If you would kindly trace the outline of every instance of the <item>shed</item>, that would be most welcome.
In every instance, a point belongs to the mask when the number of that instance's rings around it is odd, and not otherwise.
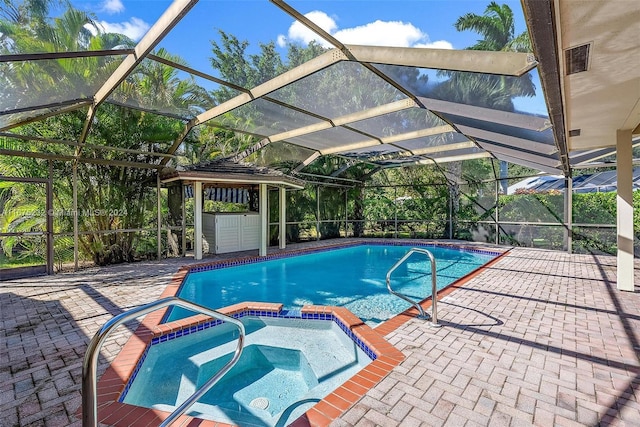
[[[203,201],[207,198],[213,200],[247,202],[253,211],[257,211],[259,218],[259,255],[264,257],[267,253],[268,231],[268,215],[267,196],[269,187],[279,188],[279,248],[286,248],[286,189],[303,189],[304,181],[287,175],[277,170],[246,163],[236,162],[228,157],[194,165],[162,170],[161,182],[169,188],[169,216],[180,217],[184,220],[184,214],[175,216],[176,197],[180,201],[179,205],[184,213],[185,197],[194,197],[194,259],[203,259]],[[234,227],[240,227],[242,223],[237,223]]]

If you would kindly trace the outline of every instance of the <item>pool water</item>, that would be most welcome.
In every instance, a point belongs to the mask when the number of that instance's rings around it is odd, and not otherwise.
[[[249,316],[241,318],[246,330],[245,347],[237,364],[186,413],[195,417],[246,426],[264,426],[287,425],[372,361],[352,340],[334,321],[259,317]],[[217,372],[231,357],[237,345],[237,329],[229,324],[223,324],[151,346],[128,390],[121,401],[125,403],[171,412]]]
[[[179,297],[215,309],[244,301],[269,302],[283,303],[286,309],[297,309],[310,304],[321,305],[344,306],[372,327],[408,309],[411,304],[389,293],[385,282],[387,271],[413,246],[376,245],[372,244],[315,252],[307,254],[200,272],[189,273],[178,292]],[[493,259],[499,254],[479,253],[452,248],[425,246],[436,257],[437,287],[441,289]],[[418,302],[431,295],[431,273],[430,260],[423,254],[415,253],[391,275],[391,284],[394,289]],[[173,308],[166,321],[175,320],[195,313],[179,308]]]
[[[215,405],[237,411],[239,407],[239,402],[249,403],[249,406],[267,411],[272,416],[283,411],[290,403],[297,400],[318,384],[317,378],[304,354],[299,350],[252,344],[244,348],[242,356],[232,370],[211,390],[200,399],[200,403]],[[233,355],[229,354],[214,360],[201,368],[197,386],[200,387],[229,361]]]

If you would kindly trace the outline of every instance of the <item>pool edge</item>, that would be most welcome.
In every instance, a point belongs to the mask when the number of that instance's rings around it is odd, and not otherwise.
[[[358,401],[374,386],[389,374],[405,357],[401,351],[386,341],[384,337],[417,316],[417,309],[411,308],[395,316],[372,329],[366,325],[346,308],[325,306],[308,306],[322,313],[329,309],[345,310],[358,320],[359,324],[371,330],[368,339],[376,343],[385,342],[388,346],[384,348],[392,354],[379,356],[363,369],[328,395],[289,425],[294,427],[311,426],[326,426],[339,417]],[[98,383],[98,410],[103,413],[110,412],[99,421],[116,426],[144,425],[153,426],[157,425],[169,414],[162,411],[144,408],[117,402],[129,377],[146,348],[145,339],[151,340],[154,329],[160,326],[169,309],[162,309],[147,315],[105,372]],[[361,242],[346,242],[327,245],[320,248],[306,248],[275,254],[269,258],[254,256],[247,256],[232,260],[222,260],[180,267],[162,293],[161,298],[176,295],[185,279],[192,270],[202,267],[237,265],[312,253],[320,251],[369,244],[378,244],[396,246],[439,246],[468,251],[494,254],[495,258],[448,285],[438,292],[438,297],[446,296],[489,268],[510,252],[511,248],[502,248],[480,249],[463,243],[417,240],[409,242],[372,239],[367,239]],[[216,421],[205,420],[183,415],[178,421],[183,425],[230,427],[235,425]],[[419,302],[424,309],[431,308],[431,296]],[[168,327],[179,327],[188,318],[167,323]],[[228,307],[236,307],[243,303]],[[263,305],[269,303],[253,303]]]
[[[405,357],[402,353],[377,332],[344,307],[322,306],[305,306],[300,312],[309,319],[330,320],[326,316],[331,315],[341,323],[375,353],[376,357],[366,366],[298,418],[288,425],[294,426],[311,425],[326,425],[345,411],[360,399],[367,391],[390,373]],[[119,401],[128,383],[153,340],[162,334],[169,334],[187,326],[213,320],[205,316],[198,315],[164,324],[151,325],[148,314],[98,381],[98,417],[100,422],[115,426],[147,426],[157,425],[168,416],[168,412],[131,405]],[[226,315],[238,315],[244,311],[274,312],[282,312],[282,303],[245,302],[218,310]],[[206,420],[184,415],[177,420],[181,425],[218,426],[234,426],[223,422]],[[154,320],[160,320],[161,316],[156,315]]]
[[[508,255],[511,249],[510,248],[498,255],[493,259],[456,280],[443,288],[437,292],[438,299],[448,295],[457,289],[461,288],[465,284],[480,274],[486,269],[490,268],[503,257]],[[416,308],[412,307],[384,322],[374,328],[384,337],[397,329],[405,323],[419,314]],[[432,296],[430,296],[419,302],[420,305],[425,311],[432,307]]]

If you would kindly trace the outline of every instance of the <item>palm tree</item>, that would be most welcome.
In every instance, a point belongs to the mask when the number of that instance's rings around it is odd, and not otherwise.
[[[431,95],[452,101],[508,111],[514,111],[513,98],[521,96],[535,96],[535,86],[530,75],[519,77],[510,77],[462,72],[447,72],[443,71],[438,74],[450,78],[437,86]],[[474,31],[481,35],[482,39],[478,40],[476,44],[467,48],[469,50],[524,52],[531,52],[531,45],[527,30],[515,36],[515,23],[513,11],[507,4],[500,5],[492,1],[487,7],[483,15],[469,13],[458,18],[454,25],[458,31]]]
[[[515,36],[515,22],[513,12],[509,6],[505,4],[501,6],[492,1],[487,7],[483,15],[479,15],[472,13],[468,13],[460,17],[453,26],[459,31],[463,31],[470,30],[478,33],[484,37],[474,45],[467,49],[471,50],[498,51],[531,52],[531,45],[527,30]]]
[[[22,182],[1,181],[0,186],[0,233],[18,233],[41,232],[46,231],[46,216],[44,212],[45,189],[43,184],[30,184]],[[46,255],[44,236],[29,237],[25,238],[17,235],[11,235],[0,238],[0,252],[9,259],[14,256],[43,259]],[[23,158],[11,161],[6,157],[0,155],[0,175],[16,177],[32,177],[37,176],[39,170],[36,160]]]
[[[448,79],[436,86],[430,95],[437,98],[455,102],[496,109],[504,111],[515,111],[515,106],[512,99],[524,96],[528,97],[535,96],[535,87],[530,74],[520,77],[510,77],[485,74],[458,72],[442,71],[437,74]],[[483,15],[468,13],[458,18],[454,25],[458,31],[474,31],[483,37],[468,50],[527,52],[532,50],[527,30],[517,35],[515,31],[515,21],[512,9],[507,4],[499,5],[493,1],[487,7]],[[449,172],[455,176],[462,176],[462,166],[459,162],[449,163]],[[459,187],[455,184],[452,189],[454,201],[454,214],[459,208]],[[507,168],[501,167],[501,172]]]
[[[133,100],[139,105],[150,106],[195,114],[212,105],[204,103],[210,99],[205,90],[196,85],[194,79],[179,79],[176,69],[154,61],[145,61],[123,84],[120,90],[98,110],[89,139],[90,144],[150,150],[163,143],[171,143],[184,126],[183,122],[157,115],[119,107],[107,103],[112,99],[123,102]],[[46,13],[22,13],[23,9],[29,4],[44,0],[27,0],[18,7],[9,0],[3,0],[4,9],[0,9],[0,50],[7,53],[56,52],[110,49],[133,46],[134,42],[122,35],[104,33],[95,22],[92,15],[70,7],[57,19],[46,19]],[[121,210],[126,207],[127,215],[118,217],[93,215],[79,217],[81,230],[135,229],[154,224],[151,206],[155,205],[155,171],[134,168],[112,167],[99,164],[81,164],[78,169],[79,179],[79,207],[82,212]],[[120,63],[119,57],[107,56],[14,63],[9,63],[10,72],[0,72],[0,86],[8,89],[1,94],[10,98],[0,99],[0,104],[12,108],[19,106],[31,106],[73,97],[91,97],[99,86]],[[84,253],[100,264],[131,260],[136,254],[136,241],[139,237],[131,233],[95,234],[82,235],[80,243]],[[37,122],[21,127],[20,132],[25,134],[42,135],[56,139],[72,139],[81,132],[84,116],[81,111],[49,118],[45,124]],[[60,207],[71,210],[71,167],[69,163],[56,162],[56,194],[60,199]],[[133,161],[157,161],[157,158],[119,152],[95,151],[85,149],[82,156]],[[164,51],[157,51],[157,55],[179,63],[184,61]],[[59,219],[59,226],[69,231],[71,216]],[[62,148],[54,145],[44,147],[35,145],[31,148],[54,152]],[[12,164],[13,158],[0,158],[0,163]],[[15,227],[19,226],[16,220],[6,217]],[[6,199],[7,206],[17,206]],[[79,120],[69,120],[76,114]],[[13,193],[9,196],[17,199],[18,195]],[[13,13],[14,19],[6,18]],[[33,22],[28,19],[36,15]]]
[[[120,63],[116,55],[84,58],[37,61],[26,61],[4,64],[3,71],[0,75],[0,85],[9,89],[3,92],[0,102],[5,108],[28,107],[75,98],[86,98],[92,96],[97,85],[106,80]],[[35,23],[18,21],[0,20],[0,52],[14,54],[40,52],[63,52],[87,50],[106,50],[121,47],[132,47],[135,43],[124,35],[103,33],[92,16],[85,12],[69,7],[61,16],[51,20],[45,20],[37,13]]]

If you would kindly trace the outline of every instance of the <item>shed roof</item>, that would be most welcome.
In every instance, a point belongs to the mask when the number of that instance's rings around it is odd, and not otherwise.
[[[161,178],[162,182],[167,183],[176,181],[193,182],[198,181],[211,184],[240,185],[245,185],[266,184],[299,189],[304,187],[304,181],[300,179],[287,175],[275,169],[243,163],[236,163],[227,158],[222,158],[190,166],[175,168],[166,168],[162,171]]]

